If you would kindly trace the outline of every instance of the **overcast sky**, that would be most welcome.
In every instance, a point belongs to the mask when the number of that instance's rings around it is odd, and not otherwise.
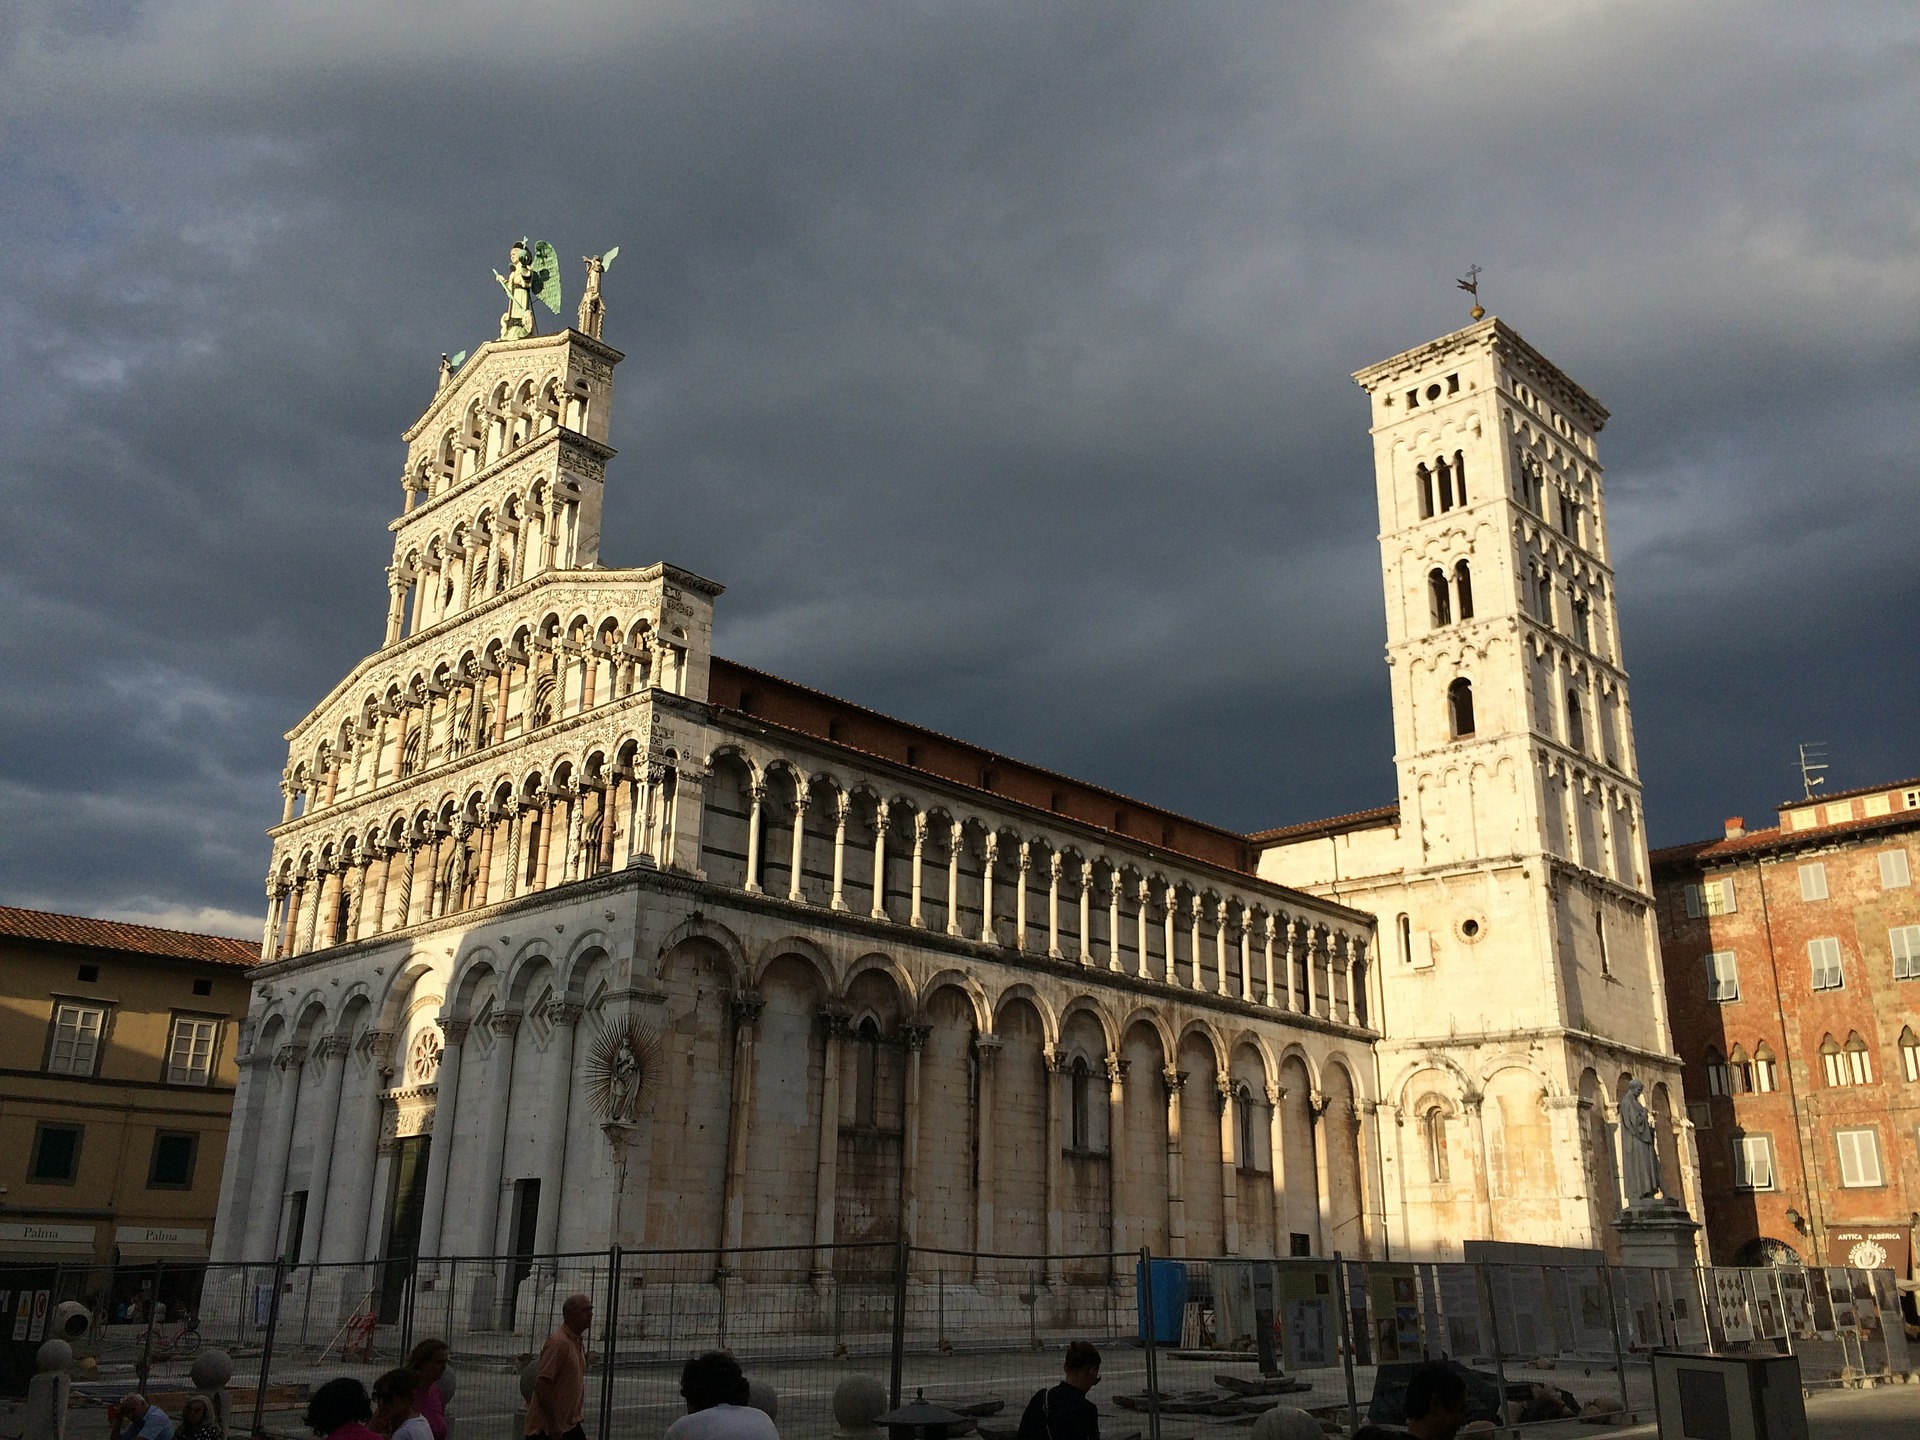
[[[619,348],[603,557],[612,566],[667,560],[723,581],[715,650],[830,692],[1221,824],[1252,830],[1389,801],[1394,789],[1367,407],[1348,372],[1467,323],[1454,276],[1481,263],[1488,305],[1613,410],[1601,447],[1652,842],[1710,835],[1729,813],[1760,823],[1796,789],[1796,743],[1828,741],[1834,789],[1916,774],[1917,400],[1920,396],[1920,7],[1864,4],[926,4],[284,5],[21,0],[0,9],[0,198],[9,254],[0,320],[0,901],[256,934],[287,729],[380,639],[404,430],[430,399],[438,356],[495,334],[508,242],[524,233],[556,243],[572,309],[581,255],[617,244],[605,338]]]

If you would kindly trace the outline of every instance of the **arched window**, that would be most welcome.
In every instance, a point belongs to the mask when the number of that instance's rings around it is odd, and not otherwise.
[[[1554,624],[1553,594],[1554,590],[1551,576],[1543,567],[1535,571],[1534,582],[1535,582],[1537,618],[1544,624],[1551,628]]]
[[[1730,1078],[1727,1063],[1717,1048],[1710,1046],[1705,1053],[1704,1066],[1706,1072],[1708,1091],[1711,1096],[1727,1096],[1730,1092]]]
[[[1419,1131],[1429,1182],[1436,1184],[1445,1183],[1449,1178],[1447,1143],[1447,1117],[1443,1105],[1437,1100],[1430,1100],[1421,1111],[1419,1117]]]
[[[1411,964],[1413,959],[1412,932],[1409,914],[1401,913],[1397,918],[1397,927],[1402,964]]]
[[[1591,648],[1590,627],[1590,603],[1584,596],[1575,595],[1571,605],[1575,638],[1584,648]]]
[[[1076,1057],[1072,1062],[1070,1074],[1070,1149],[1074,1151],[1088,1151],[1091,1147],[1090,1110],[1089,1106],[1090,1072],[1087,1062],[1083,1057]]]
[[[1857,1032],[1851,1032],[1845,1047],[1846,1058],[1850,1082],[1856,1086],[1874,1083],[1870,1048]]]
[[[1763,1042],[1755,1048],[1753,1060],[1753,1087],[1756,1093],[1771,1093],[1778,1089],[1777,1068],[1775,1058],[1769,1046]]]
[[[1417,475],[1419,486],[1420,514],[1423,519],[1432,517],[1435,512],[1433,476],[1427,465],[1422,464],[1417,467]]]
[[[1260,1156],[1257,1109],[1250,1086],[1242,1082],[1235,1090],[1236,1151],[1238,1168],[1242,1170],[1257,1170]]]
[[[1448,625],[1452,618],[1448,582],[1444,573],[1439,567],[1430,571],[1428,578],[1431,623],[1436,628]]]
[[[1439,507],[1442,512],[1450,511],[1456,503],[1452,471],[1447,461],[1442,458],[1435,462],[1435,470],[1438,482]]]
[[[856,1126],[870,1128],[877,1125],[877,1105],[879,1085],[879,1064],[880,1036],[877,1024],[871,1016],[862,1021],[856,1033],[855,1100],[854,1122]]]
[[[1920,1038],[1910,1026],[1904,1027],[1899,1038],[1899,1046],[1902,1059],[1904,1077],[1909,1082],[1920,1081]]]
[[[1743,1046],[1736,1044],[1730,1052],[1728,1058],[1730,1092],[1735,1095],[1751,1093],[1753,1087],[1751,1063]]]
[[[1566,715],[1568,743],[1571,748],[1584,752],[1584,728],[1581,704],[1577,692],[1570,689],[1566,696]]]
[[[1462,558],[1454,568],[1454,586],[1457,596],[1457,610],[1460,620],[1473,619],[1474,610],[1470,569],[1469,562]]]
[[[1453,473],[1458,505],[1465,506],[1468,502],[1464,456],[1462,452],[1456,451],[1453,458]]]
[[[1834,1087],[1844,1086],[1850,1083],[1848,1067],[1843,1052],[1838,1044],[1829,1033],[1824,1038],[1820,1047],[1823,1075],[1826,1085]]]
[[[1475,733],[1475,717],[1471,682],[1463,677],[1455,680],[1450,684],[1448,692],[1449,711],[1453,735],[1455,739],[1470,737]]]

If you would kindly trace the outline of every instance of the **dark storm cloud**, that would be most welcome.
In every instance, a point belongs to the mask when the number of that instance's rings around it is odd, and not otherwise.
[[[617,566],[667,558],[725,582],[716,648],[801,681],[1220,822],[1252,829],[1390,799],[1393,783],[1366,406],[1346,372],[1463,323],[1452,274],[1479,260],[1493,306],[1615,411],[1602,444],[1653,839],[1684,839],[1788,794],[1794,742],[1828,739],[1839,785],[1912,773],[1916,338],[1914,13],[1901,6],[1279,6],[259,7],[183,3],[165,7],[22,7],[0,24],[0,208],[10,217],[10,282],[0,289],[0,614],[0,899],[240,927],[257,907],[287,728],[378,639],[402,431],[429,398],[436,357],[491,334],[506,242],[531,231],[572,257],[618,242],[607,338],[621,347],[604,557]]]

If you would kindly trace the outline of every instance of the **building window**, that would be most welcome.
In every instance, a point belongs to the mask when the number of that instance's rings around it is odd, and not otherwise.
[[[1845,1053],[1850,1081],[1854,1086],[1874,1083],[1870,1048],[1857,1032],[1851,1032],[1845,1048]]]
[[[1901,1055],[1904,1077],[1909,1083],[1920,1081],[1920,1040],[1911,1027],[1903,1027],[1898,1043]]]
[[[1824,862],[1811,862],[1798,866],[1798,876],[1802,900],[1810,902],[1828,899],[1828,888]]]
[[[1823,1076],[1826,1084],[1831,1087],[1845,1086],[1848,1082],[1848,1073],[1844,1055],[1838,1043],[1829,1034],[1824,1038],[1820,1048]]]
[[[36,1125],[28,1179],[35,1182],[71,1184],[76,1180],[83,1129],[80,1125],[41,1122]]]
[[[46,1069],[51,1073],[90,1077],[96,1073],[106,1013],[103,1007],[60,1002],[55,1004]]]
[[[1904,850],[1893,850],[1879,853],[1878,862],[1882,887],[1887,889],[1908,887],[1911,883],[1908,856]]]
[[[1451,624],[1452,615],[1449,585],[1445,573],[1438,567],[1429,572],[1428,580],[1431,624],[1435,629]]]
[[[1427,465],[1422,464],[1417,467],[1417,475],[1419,483],[1420,515],[1423,519],[1431,517],[1435,512],[1433,477]]]
[[[1844,980],[1840,947],[1837,937],[1819,937],[1808,942],[1807,949],[1810,963],[1812,987],[1816,990],[1827,990],[1843,988]]]
[[[1706,1130],[1711,1128],[1711,1106],[1704,1102],[1695,1102],[1688,1104],[1687,1109],[1689,1120],[1697,1130]]]
[[[1735,1095],[1752,1093],[1753,1086],[1751,1062],[1743,1046],[1736,1044],[1728,1055],[1728,1063],[1730,1092]]]
[[[194,1132],[162,1132],[155,1134],[147,1185],[149,1189],[192,1189],[199,1136]]]
[[[1581,704],[1577,692],[1570,689],[1566,695],[1566,715],[1568,743],[1573,750],[1584,752],[1584,730]]]
[[[1420,1137],[1425,1158],[1429,1183],[1438,1184],[1449,1180],[1449,1168],[1447,1142],[1447,1117],[1443,1105],[1437,1100],[1428,1104],[1420,1115]]]
[[[207,1018],[176,1015],[173,1020],[165,1076],[168,1084],[204,1086],[210,1082],[215,1038],[219,1022]]]
[[[1243,1083],[1235,1091],[1235,1111],[1237,1155],[1237,1169],[1248,1172],[1262,1171],[1259,1138],[1259,1117],[1250,1086]]]
[[[1090,1084],[1090,1070],[1085,1058],[1077,1057],[1072,1062],[1070,1077],[1070,1133],[1069,1148],[1079,1153],[1091,1149],[1091,1134],[1089,1094]]]
[[[1571,604],[1574,637],[1582,647],[1591,649],[1590,630],[1590,605],[1588,599],[1576,595]]]
[[[1409,916],[1402,912],[1397,918],[1397,930],[1402,964],[1411,964],[1413,959],[1412,929]]]
[[[1722,878],[1684,886],[1685,912],[1690,919],[1735,913],[1737,908],[1732,878]]]
[[[1458,603],[1457,608],[1460,620],[1466,620],[1473,618],[1474,612],[1471,577],[1469,563],[1464,559],[1457,562],[1454,571],[1454,580]]]
[[[1708,975],[1709,999],[1725,1003],[1740,999],[1736,952],[1730,951],[1711,952],[1706,958]]]
[[[1836,1131],[1835,1137],[1839,1155],[1842,1186],[1846,1188],[1864,1188],[1877,1187],[1883,1184],[1878,1143],[1878,1129],[1869,1127]]]
[[[1735,1188],[1747,1190],[1771,1190],[1776,1185],[1770,1136],[1762,1134],[1735,1135],[1732,1140],[1733,1182]]]
[[[198,979],[193,981],[192,994],[198,997],[207,997],[212,995],[212,981],[208,979]]]
[[[1554,624],[1554,611],[1553,602],[1554,588],[1551,576],[1544,568],[1535,570],[1534,580],[1536,608],[1538,619],[1550,629]]]
[[[1778,1076],[1775,1058],[1770,1048],[1763,1042],[1755,1049],[1753,1061],[1753,1087],[1756,1093],[1772,1093],[1778,1089]]]
[[[1450,684],[1448,692],[1450,718],[1454,738],[1468,738],[1475,734],[1475,717],[1471,681],[1460,677]]]
[[[1730,1079],[1728,1065],[1717,1048],[1709,1047],[1705,1055],[1704,1066],[1706,1074],[1708,1093],[1713,1096],[1727,1096],[1730,1092]]]
[[[870,1017],[861,1022],[855,1036],[855,1101],[854,1124],[860,1127],[876,1127],[878,1108],[880,1035],[876,1022]]]
[[[1894,977],[1898,979],[1920,978],[1920,924],[1893,928],[1889,932],[1890,949],[1893,957]]]

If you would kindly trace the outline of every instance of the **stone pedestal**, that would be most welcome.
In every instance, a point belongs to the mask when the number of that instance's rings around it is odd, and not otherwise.
[[[1665,1269],[1693,1267],[1700,1263],[1697,1237],[1702,1228],[1678,1203],[1662,1199],[1648,1199],[1621,1211],[1615,1223],[1620,1245],[1619,1264],[1623,1266]]]

